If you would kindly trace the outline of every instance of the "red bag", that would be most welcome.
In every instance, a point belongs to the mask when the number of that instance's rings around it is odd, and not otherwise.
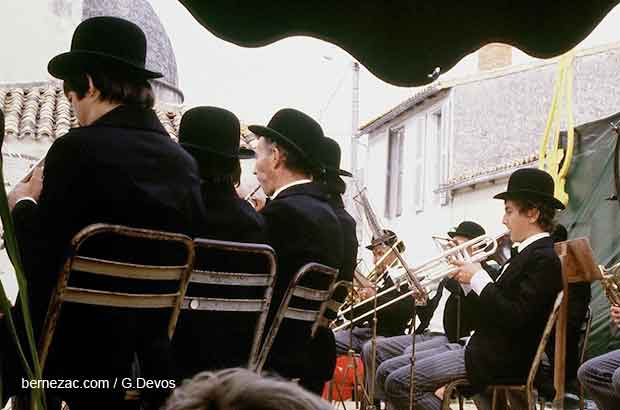
[[[332,401],[335,400],[350,400],[353,396],[353,389],[355,385],[355,371],[356,369],[359,384],[364,382],[364,375],[363,362],[359,356],[355,356],[353,359],[355,362],[355,367],[354,369],[353,362],[348,355],[341,355],[337,357],[334,373],[332,380],[326,383],[323,392],[322,397],[326,400]]]

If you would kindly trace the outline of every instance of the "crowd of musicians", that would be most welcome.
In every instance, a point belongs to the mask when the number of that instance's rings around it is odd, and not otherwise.
[[[293,108],[277,111],[266,126],[249,126],[258,139],[254,152],[239,146],[240,126],[235,114],[217,107],[195,107],[182,116],[177,143],[169,137],[153,110],[154,96],[148,80],[162,76],[145,68],[146,39],[141,29],[126,20],[101,16],[82,22],[74,33],[70,51],[54,57],[47,66],[51,75],[63,81],[64,90],[80,125],[53,143],[46,157],[44,169],[36,169],[29,181],[17,185],[8,196],[16,234],[28,281],[27,291],[35,338],[39,337],[52,291],[72,237],[85,226],[101,222],[182,233],[188,236],[271,245],[277,254],[277,271],[268,326],[296,270],[310,261],[339,269],[339,279],[352,281],[359,256],[355,222],[342,204],[348,172],[340,169],[340,149],[311,117]],[[443,387],[454,379],[467,379],[482,408],[490,408],[485,386],[498,383],[524,382],[552,307],[563,285],[560,261],[554,250],[554,240],[564,240],[567,234],[554,224],[555,211],[565,208],[554,196],[554,180],[545,171],[522,168],[511,175],[506,192],[494,196],[505,206],[503,221],[515,246],[509,260],[501,266],[455,259],[456,272],[440,282],[435,294],[412,316],[415,299],[409,296],[377,313],[376,330],[371,317],[337,333],[324,326],[311,338],[309,326],[291,320],[283,323],[265,367],[319,395],[333,373],[337,354],[360,352],[364,361],[366,384],[375,386],[375,399],[397,409],[409,409],[410,371],[413,340],[409,332],[415,332],[415,403],[417,409],[440,409]],[[174,338],[169,341],[164,324],[168,316],[162,313],[134,313],[122,310],[78,305],[64,307],[45,372],[46,379],[113,379],[133,375],[137,356],[141,375],[148,379],[188,379],[202,371],[245,365],[255,318],[240,315],[220,316],[201,311],[182,311]],[[617,408],[620,360],[616,351],[583,364],[578,376],[601,409]],[[361,290],[362,297],[389,300],[404,289],[385,293],[402,275],[394,253],[406,250],[393,232],[387,231],[368,246],[382,276],[376,287]],[[48,391],[48,406],[63,400],[73,409],[124,408],[124,389]],[[579,365],[577,345],[590,297],[589,287],[574,286],[569,294],[567,377],[574,380]],[[176,255],[170,250],[153,251],[119,243],[94,244],[85,251],[95,256],[116,255],[129,261],[170,262]],[[5,398],[18,393],[23,372],[13,340],[2,326],[2,379]],[[241,172],[240,160],[255,158],[254,172],[267,199],[265,204],[251,204],[237,193]],[[196,261],[197,267],[226,271],[261,271],[254,260],[232,260],[223,256]],[[484,228],[470,220],[447,232],[455,246],[485,234]],[[159,408],[171,391],[156,387],[142,394],[143,408]],[[216,288],[189,284],[188,296],[227,296]],[[121,280],[83,278],[84,284],[105,289]],[[14,311],[21,341],[26,341],[19,305]],[[522,395],[512,394],[509,399],[513,408],[526,408]],[[550,375],[543,375],[539,389],[550,388]],[[615,327],[620,322],[619,308],[611,308]]]

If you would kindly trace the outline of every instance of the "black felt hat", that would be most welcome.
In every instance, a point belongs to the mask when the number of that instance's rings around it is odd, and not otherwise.
[[[483,227],[476,223],[471,221],[462,221],[455,230],[448,232],[448,234],[452,239],[455,236],[461,236],[465,237],[469,239],[473,239],[483,235],[486,233]]]
[[[377,238],[374,236],[371,238],[371,243],[365,248],[372,251],[375,247],[381,245],[386,245],[391,247],[395,244],[398,239],[396,234],[392,231],[387,229],[383,229],[383,237]],[[405,246],[402,241],[397,245],[397,250],[401,253],[405,251]]]
[[[350,172],[342,169],[340,169],[341,155],[341,150],[338,143],[334,140],[328,137],[324,137],[321,141],[317,148],[318,161],[324,166],[327,174],[337,175],[349,177],[353,176]]]
[[[147,46],[145,34],[136,24],[121,18],[106,16],[89,18],[78,25],[73,35],[70,51],[55,56],[48,62],[48,72],[53,76],[60,79],[65,79],[71,75],[83,72],[86,68],[99,67],[104,67],[108,69],[116,69],[132,77],[148,79],[163,77],[161,73],[145,69]]]
[[[193,154],[198,154],[206,152],[218,155],[227,158],[236,158],[245,159],[254,157],[254,151],[249,149],[240,147],[240,124],[238,118],[231,112],[225,109],[217,107],[207,107],[203,106],[190,109],[183,114],[179,128],[179,143],[189,152]]]
[[[565,207],[563,203],[554,197],[554,181],[550,174],[542,170],[533,168],[525,168],[518,170],[511,174],[508,183],[507,191],[494,196],[495,199],[501,199],[505,200],[509,199],[518,198],[539,200],[544,202],[556,209],[564,209]]]
[[[304,113],[295,109],[288,108],[277,111],[266,126],[256,125],[249,126],[250,131],[259,136],[266,137],[289,148],[294,150],[306,160],[310,166],[317,168],[323,168],[318,159],[318,147],[321,143],[324,137],[323,131],[319,123]]]

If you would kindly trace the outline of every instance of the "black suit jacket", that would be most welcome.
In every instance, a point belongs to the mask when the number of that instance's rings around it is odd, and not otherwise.
[[[272,319],[290,282],[299,268],[310,262],[316,262],[339,269],[342,267],[343,255],[342,231],[337,218],[320,186],[314,183],[307,183],[290,187],[279,193],[276,198],[268,202],[261,212],[265,219],[269,244],[275,249],[278,263],[277,277],[270,311],[269,324]],[[273,347],[268,366],[287,377],[299,377],[303,379],[326,380],[331,378],[335,364],[335,342],[331,330],[322,327],[310,344],[310,326],[305,323],[284,320]],[[322,277],[316,276],[308,278],[316,287],[326,287]],[[300,306],[297,302],[293,297],[292,306]]]
[[[58,272],[66,256],[71,238],[81,229],[92,223],[109,223],[184,233],[193,236],[195,227],[203,225],[205,216],[200,190],[200,182],[196,163],[180,146],[170,139],[153,110],[130,106],[119,106],[88,126],[73,129],[53,143],[46,157],[43,188],[37,205],[30,201],[20,201],[13,211],[17,237],[29,282],[29,295],[37,338],[47,310],[50,295],[56,284]],[[135,353],[140,354],[146,377],[170,378],[172,362],[166,332],[168,312],[147,312],[139,315],[116,309],[67,304],[63,307],[46,370],[48,375],[61,375],[76,378],[107,378],[127,375]],[[116,256],[129,261],[157,263],[178,263],[178,249],[145,247],[140,244],[130,247],[123,241],[104,244],[94,241],[83,246],[83,252],[93,256]],[[92,278],[73,273],[70,283],[103,289],[124,287],[134,292],[144,284],[120,279]],[[166,291],[145,284],[144,291]]]
[[[249,354],[257,318],[255,314],[236,312],[223,312],[189,311],[185,310],[181,313],[173,341],[173,346],[177,360],[181,378],[189,378],[200,371],[247,365],[246,360]],[[206,225],[199,237],[221,240],[250,243],[267,243],[264,220],[248,202],[240,199],[231,183],[204,183],[202,187],[204,201],[207,213]],[[226,253],[197,249],[197,257],[195,267],[199,269],[249,273],[267,273],[265,259],[252,256],[237,256],[232,258]],[[229,287],[193,283],[188,286],[187,296],[218,297],[236,299],[262,296],[262,288],[257,295],[254,290],[241,289],[235,286]]]
[[[553,240],[548,237],[533,242],[510,260],[510,264],[496,282],[487,285],[479,296],[472,290],[465,299],[465,303],[477,319],[475,331],[465,350],[465,359],[468,378],[474,385],[482,386],[493,383],[512,382],[523,382],[526,378],[545,326],[557,295],[562,289],[561,263],[553,248]]]
[[[357,264],[358,241],[356,234],[356,222],[352,216],[346,211],[343,201],[340,195],[330,195],[329,203],[338,219],[342,230],[343,238],[343,254],[342,267],[339,274],[338,280],[353,281],[353,274]],[[333,297],[337,300],[343,303],[348,293],[346,288],[339,288]]]

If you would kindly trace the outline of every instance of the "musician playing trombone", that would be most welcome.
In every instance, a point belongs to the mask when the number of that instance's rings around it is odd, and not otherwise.
[[[436,294],[431,300],[425,309],[418,308],[418,315],[420,322],[416,330],[416,360],[426,356],[425,351],[432,350],[434,354],[460,347],[457,342],[461,337],[468,336],[472,328],[472,318],[465,315],[461,305],[461,299],[464,295],[463,291],[456,280],[446,277],[439,284]],[[392,337],[377,339],[375,362],[376,375],[368,374],[372,357],[372,344],[369,342],[363,345],[362,354],[365,364],[367,385],[370,385],[370,377],[376,377],[375,390],[375,398],[380,399],[385,399],[382,387],[389,375],[402,367],[406,367],[411,363],[412,339],[411,335],[401,335]],[[486,234],[484,228],[475,222],[469,221],[464,221],[448,233],[452,244],[459,245]],[[496,271],[482,263],[484,267],[492,277],[496,277]]]
[[[372,251],[373,256],[374,270],[382,280],[375,292],[380,293],[394,286],[394,282],[391,277],[397,277],[403,274],[401,266],[396,267],[398,260],[393,249],[401,253],[405,251],[405,246],[403,242],[398,240],[396,234],[389,230],[384,230],[386,240],[382,241],[374,237],[366,248]],[[407,327],[411,317],[414,301],[413,297],[407,297],[377,312],[377,328],[376,332],[378,336],[387,337],[402,335]],[[352,330],[346,329],[335,332],[337,354],[345,354],[351,349],[357,353],[361,353],[362,346],[372,338],[373,332],[370,319],[354,326]],[[368,303],[354,310],[351,316],[355,317],[373,309],[373,303]],[[359,291],[362,300],[376,295],[373,288],[364,288]],[[377,306],[394,297],[391,292],[379,298]]]
[[[478,391],[483,392],[486,385],[520,381],[525,381],[549,315],[562,285],[561,263],[553,248],[553,241],[549,234],[553,229],[556,210],[565,208],[554,196],[554,181],[547,172],[536,169],[521,169],[514,172],[509,179],[507,191],[499,194],[493,198],[505,200],[503,222],[508,227],[512,242],[520,242],[517,253],[503,266],[497,279],[493,280],[478,262],[454,261],[459,270],[452,275],[461,285],[466,295],[464,305],[475,317],[474,333],[460,348],[427,356],[416,361],[415,373],[416,377],[415,401],[417,409],[434,410],[441,408],[441,399],[438,390],[453,380],[464,378]],[[410,368],[404,367],[389,375],[383,387],[387,398],[394,409],[409,409]],[[526,409],[527,405],[522,394],[510,392],[512,408]],[[484,393],[479,397],[483,408],[490,408],[490,401]]]

